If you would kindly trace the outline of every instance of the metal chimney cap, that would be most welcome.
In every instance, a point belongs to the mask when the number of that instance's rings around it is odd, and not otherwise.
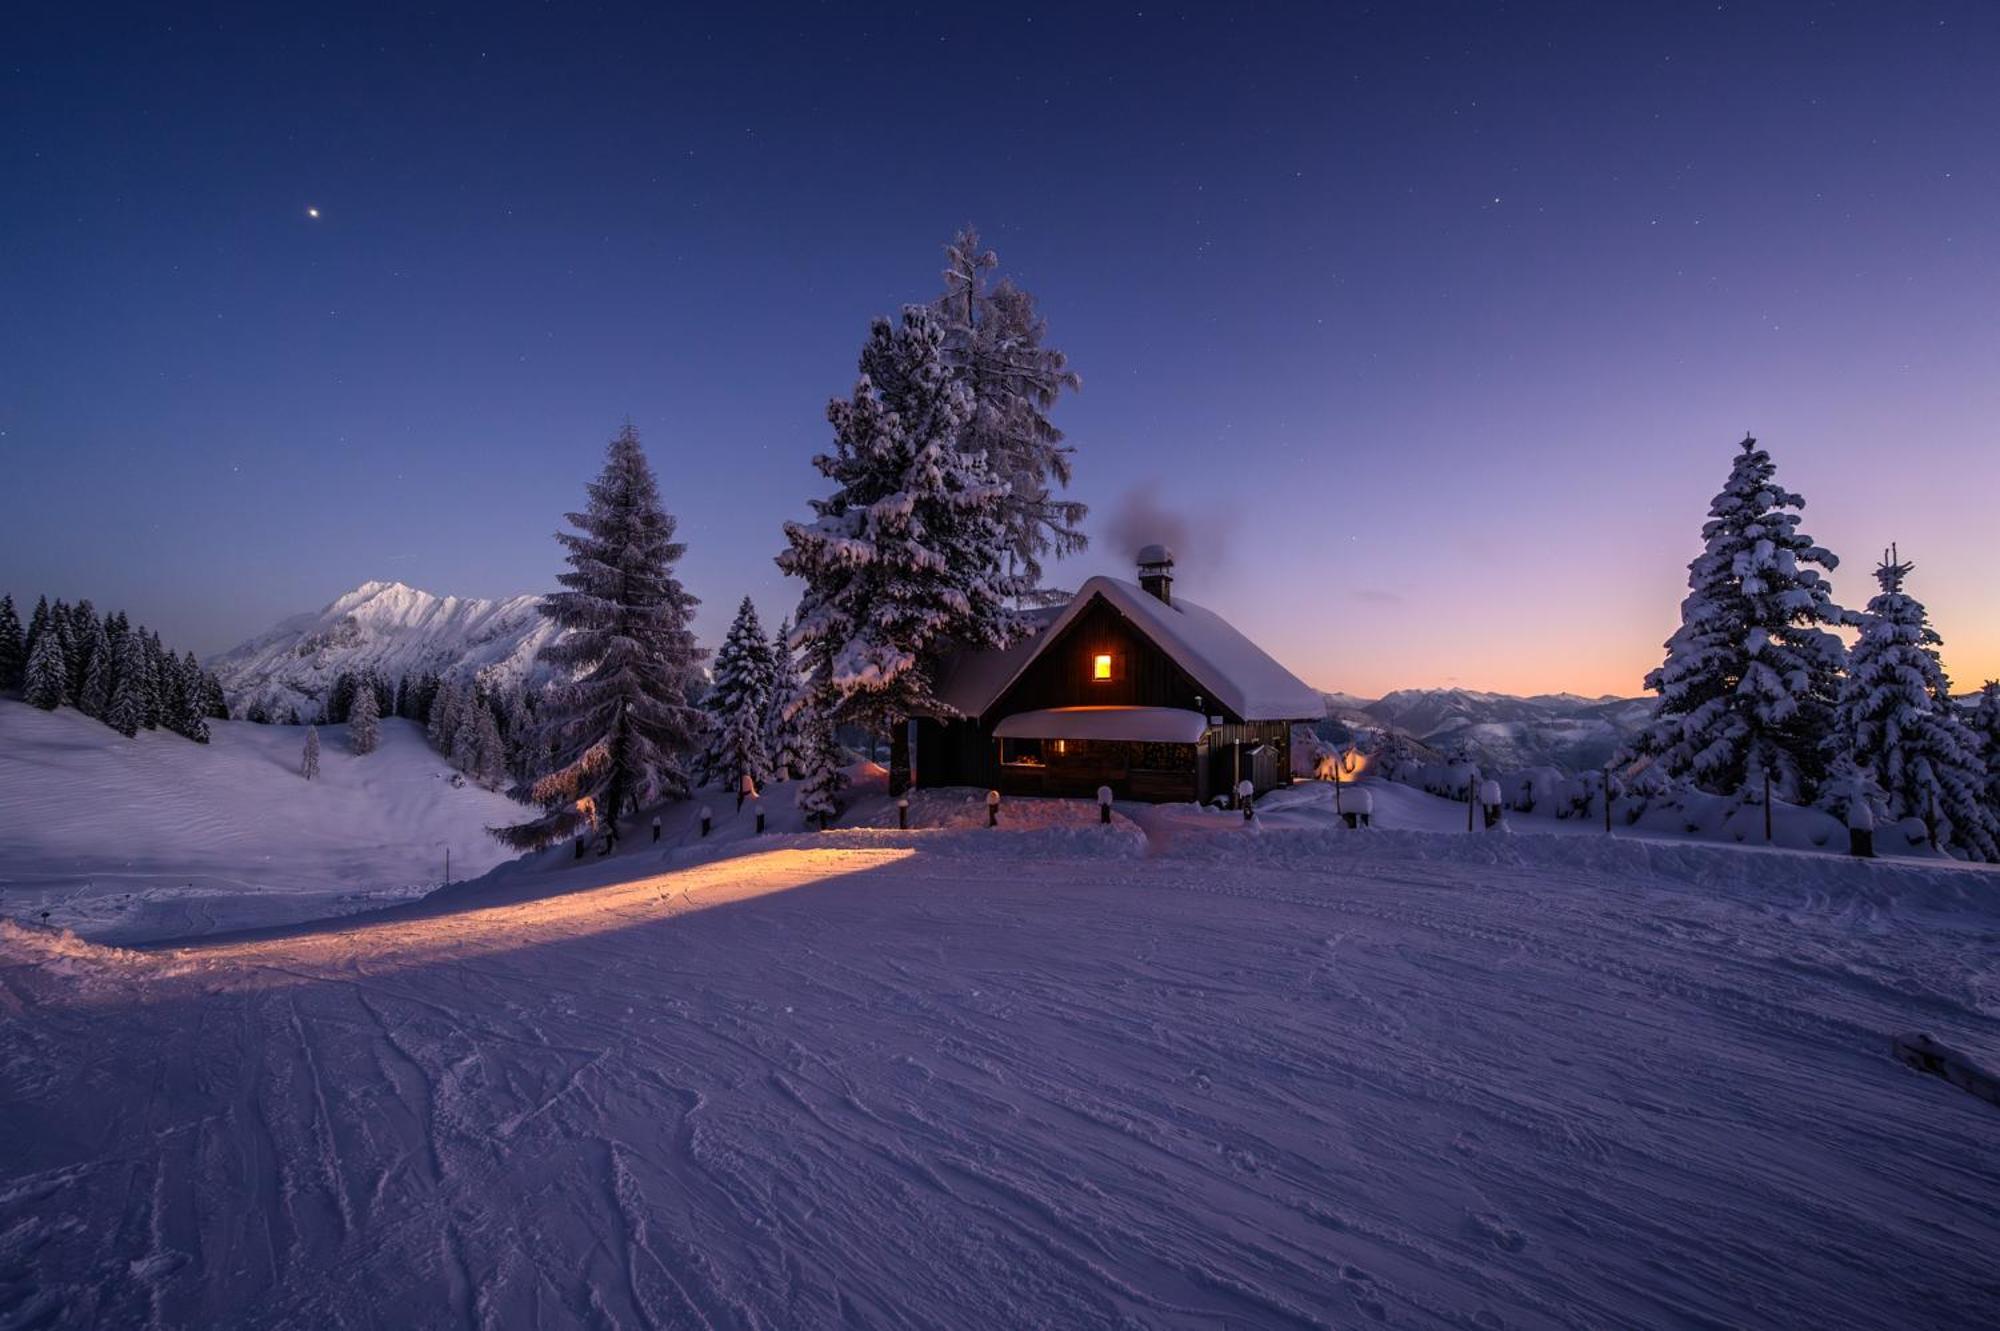
[[[1174,562],[1174,555],[1170,548],[1162,544],[1147,544],[1138,551],[1136,561],[1140,566],[1171,566]]]

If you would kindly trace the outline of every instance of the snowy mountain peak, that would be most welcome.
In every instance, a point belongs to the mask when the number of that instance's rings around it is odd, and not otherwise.
[[[533,675],[540,650],[555,636],[555,626],[540,615],[534,594],[492,599],[438,595],[397,581],[370,580],[341,595],[320,610],[288,618],[270,630],[210,660],[236,709],[260,702],[280,715],[295,705],[306,716],[312,715],[342,672],[372,670],[391,679],[422,672],[473,674],[490,683],[513,682]]]

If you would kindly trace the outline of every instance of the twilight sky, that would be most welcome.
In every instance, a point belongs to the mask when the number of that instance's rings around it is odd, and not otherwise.
[[[1031,291],[1086,385],[1059,408],[1099,543],[1059,577],[1127,569],[1119,512],[1178,541],[1182,591],[1225,612],[1311,683],[1369,696],[1402,685],[1634,693],[1670,630],[1706,506],[1749,429],[1808,500],[1806,529],[1841,555],[1840,598],[1862,604],[1877,550],[1899,540],[1961,688],[2000,673],[2000,4],[1884,4],[1101,6],[922,8],[499,6],[358,18],[341,7],[11,7],[0,29],[0,590],[93,597],[206,654],[373,577],[477,596],[551,587],[558,527],[624,416],[637,422],[691,550],[682,567],[711,645],[745,592],[776,622],[796,597],[772,565],[781,523],[824,487],[807,459],[828,442],[824,401],[848,389],[869,316],[934,294],[942,241],[969,219]]]

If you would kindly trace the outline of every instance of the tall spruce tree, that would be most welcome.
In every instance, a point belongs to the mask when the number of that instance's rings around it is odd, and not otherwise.
[[[377,691],[365,678],[354,692],[347,719],[349,749],[357,755],[366,755],[375,751],[380,742],[379,725],[380,709]]]
[[[197,743],[208,744],[211,737],[207,722],[208,699],[206,692],[207,677],[200,667],[197,659],[190,650],[178,663],[178,714],[172,726],[175,732]]]
[[[791,622],[787,617],[771,639],[772,689],[766,725],[766,749],[771,758],[773,776],[779,780],[791,780],[800,768],[797,731],[790,714],[793,702],[801,687],[801,677],[796,654],[793,648]]]
[[[824,642],[807,651],[808,661],[798,688],[786,708],[786,722],[791,736],[796,805],[807,820],[824,830],[839,811],[839,797],[848,780],[835,734],[833,717],[838,704],[830,661],[812,659],[815,653],[825,657],[827,648]]]
[[[2000,822],[1987,799],[1987,766],[1981,737],[1954,702],[1938,649],[1943,640],[1929,622],[1924,605],[1903,589],[1913,564],[1901,561],[1892,546],[1875,573],[1881,589],[1861,615],[1861,633],[1852,650],[1837,713],[1836,735],[1843,751],[1880,792],[1892,817],[1921,817],[1931,826],[1936,843],[1982,861],[2000,860]]]
[[[907,718],[920,712],[950,714],[933,690],[933,671],[949,646],[1000,647],[1011,641],[1021,627],[1008,602],[1023,584],[1003,569],[1008,534],[1002,506],[1008,491],[979,452],[961,447],[961,433],[972,412],[971,400],[945,363],[943,330],[929,308],[911,305],[898,325],[876,318],[860,359],[860,377],[850,397],[829,403],[836,448],[813,461],[836,486],[831,497],[811,501],[817,520],[784,525],[789,548],[778,556],[779,567],[805,583],[793,633],[813,672],[808,689],[831,698],[827,724],[844,721],[890,732],[892,794],[908,787]]]
[[[1066,599],[1067,593],[1042,587],[1044,560],[1081,552],[1088,543],[1080,525],[1088,514],[1085,504],[1059,496],[1071,479],[1073,450],[1048,416],[1062,392],[1080,389],[1081,381],[1060,350],[1044,345],[1046,326],[1030,294],[1005,277],[989,289],[987,276],[997,268],[997,255],[983,246],[976,229],[967,226],[946,246],[945,289],[933,307],[945,326],[947,363],[972,403],[960,443],[965,452],[984,451],[990,468],[1010,489],[1002,504],[1008,572],[1016,574],[1022,600],[1039,604]]]
[[[540,818],[495,832],[517,848],[537,848],[568,837],[595,812],[610,840],[617,840],[617,820],[639,803],[686,796],[690,785],[686,764],[702,730],[702,714],[688,702],[702,655],[689,624],[696,602],[672,571],[686,547],[673,539],[676,522],[662,507],[655,478],[630,423],[610,443],[603,472],[589,487],[586,511],[567,515],[578,531],[557,533],[570,569],[557,577],[565,589],[543,598],[540,609],[565,632],[541,654],[543,660],[571,675],[549,689],[539,720],[552,760],[529,791],[547,810]]]
[[[1837,558],[1797,529],[1803,498],[1776,485],[1771,457],[1747,436],[1703,529],[1704,551],[1691,563],[1680,629],[1667,641],[1665,663],[1646,677],[1646,686],[1659,694],[1652,720],[1628,751],[1627,757],[1653,757],[1663,771],[1713,793],[1733,795],[1754,789],[1768,773],[1777,795],[1800,802],[1815,797],[1832,757],[1828,742],[1844,656],[1842,641],[1824,626],[1846,624],[1851,617],[1834,602],[1830,585],[1817,570],[1837,567]]]
[[[321,746],[317,726],[308,726],[304,736],[301,761],[301,775],[308,781],[316,779],[320,771]]]
[[[26,659],[26,646],[21,623],[11,595],[0,595],[0,693],[20,688]]]
[[[705,782],[719,780],[734,790],[746,772],[760,787],[770,778],[770,764],[765,735],[776,681],[776,664],[752,600],[745,596],[714,658],[711,688],[703,703],[709,718],[709,740],[702,763]]]
[[[23,696],[28,703],[43,710],[52,711],[61,706],[65,699],[68,665],[61,636],[51,622],[35,635],[24,669]]]
[[[84,694],[94,651],[102,624],[91,601],[86,597],[69,609],[66,630],[66,645],[69,670],[66,696],[72,704],[83,710]]]
[[[1983,686],[1972,711],[1971,724],[1980,737],[1986,773],[1985,798],[1987,805],[2000,817],[2000,681],[1988,680]]]
[[[78,710],[96,719],[103,720],[107,717],[115,679],[115,664],[110,640],[103,622],[94,619],[89,629],[87,653],[88,664],[78,697]]]
[[[111,695],[104,718],[107,725],[127,737],[134,736],[145,723],[146,703],[143,695],[145,688],[144,652],[139,636],[128,629],[117,634],[112,648],[114,665]]]

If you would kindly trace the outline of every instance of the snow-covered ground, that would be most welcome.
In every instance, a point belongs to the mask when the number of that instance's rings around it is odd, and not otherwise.
[[[1306,790],[1272,802],[1255,830],[1232,815],[1125,807],[1108,830],[1078,805],[1009,803],[998,832],[963,798],[922,795],[909,833],[878,795],[863,798],[862,829],[756,837],[730,806],[706,839],[679,817],[652,843],[577,864],[560,849],[376,917],[136,953],[0,923],[0,1325],[1235,1326],[1990,1326],[2000,1291],[2000,1110],[1890,1057],[1891,1035],[1918,1027],[1992,1065],[2000,1061],[2000,875],[1976,868],[1598,836],[1335,831]]]
[[[321,778],[308,784],[298,775],[303,728],[211,721],[212,742],[204,747],[164,732],[142,731],[130,740],[68,708],[47,712],[0,698],[0,914],[72,928],[90,938],[126,942],[301,920],[372,908],[431,890],[442,881],[447,846],[454,878],[485,873],[509,855],[484,828],[521,817],[521,805],[473,785],[452,786],[452,772],[410,721],[384,719],[379,750],[363,758],[348,753],[344,727],[322,727]]]

